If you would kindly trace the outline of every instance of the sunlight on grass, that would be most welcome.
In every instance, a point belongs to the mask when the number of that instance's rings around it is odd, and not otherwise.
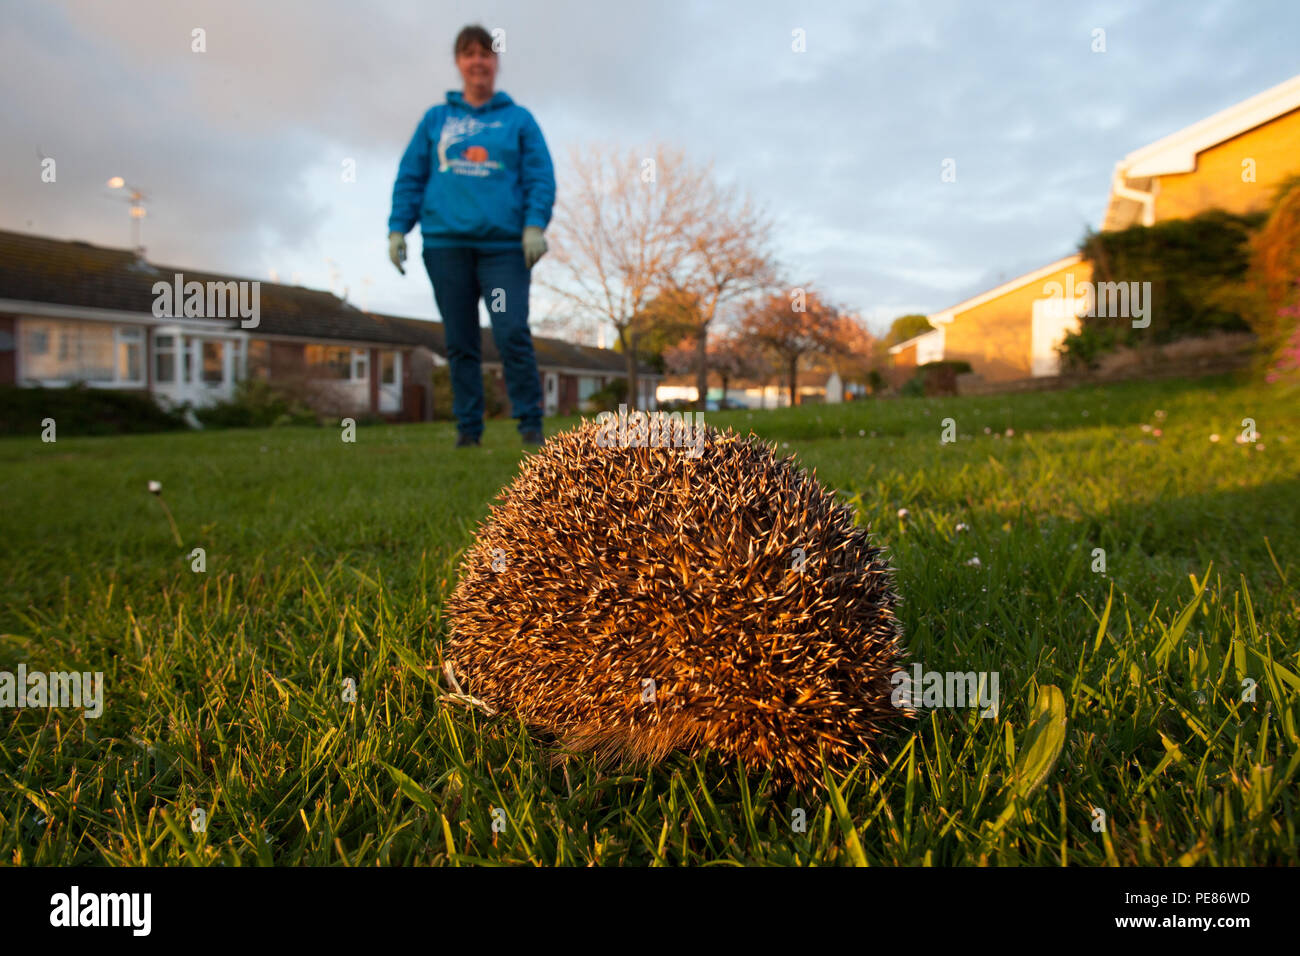
[[[1,442],[0,669],[103,671],[107,687],[103,717],[41,707],[0,711],[0,859],[27,864],[723,863],[842,864],[1251,864],[1296,862],[1300,699],[1300,400],[1262,388],[1214,380],[969,399],[913,400],[708,415],[708,423],[752,430],[817,471],[889,549],[901,593],[906,647],[925,670],[998,672],[1002,705],[991,718],[971,708],[930,710],[885,749],[889,762],[834,779],[821,801],[774,789],[760,769],[678,754],[656,769],[561,761],[515,722],[440,702],[441,603],[453,585],[457,558],[523,454],[510,422],[492,422],[481,449],[453,450],[450,424],[362,428],[354,446],[323,428]],[[183,542],[181,548],[146,484],[158,480]],[[1258,441],[1238,443],[1244,417],[1257,422]],[[952,418],[958,441],[940,443],[943,419]],[[193,548],[205,550],[206,571],[191,571]]]

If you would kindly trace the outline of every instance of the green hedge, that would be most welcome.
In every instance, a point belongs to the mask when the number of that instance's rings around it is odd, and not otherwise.
[[[291,391],[261,380],[246,379],[239,382],[230,400],[195,410],[195,414],[204,428],[264,427],[283,425],[298,425],[317,424],[318,416],[305,400]]]
[[[620,404],[626,403],[627,388],[628,384],[625,378],[614,378],[601,388],[591,394],[588,398],[596,412],[603,411],[615,411]],[[693,407],[695,403],[686,403]]]
[[[1093,268],[1093,283],[1150,283],[1150,326],[1135,329],[1130,318],[1107,316],[1083,316],[1080,333],[1068,335],[1061,350],[1069,364],[1090,364],[1102,353],[1123,346],[1150,345],[1220,332],[1250,331],[1250,326],[1240,307],[1251,259],[1251,238],[1267,218],[1266,213],[1238,214],[1212,209],[1197,216],[1109,232],[1089,233],[1079,250]]]
[[[956,379],[958,375],[969,373],[973,370],[969,362],[960,360],[946,360],[926,363],[917,367],[914,374],[900,389],[900,394],[906,397],[956,395]]]
[[[0,435],[42,435],[44,419],[55,420],[57,437],[166,431],[187,428],[186,422],[180,414],[163,410],[147,393],[76,385],[62,388],[0,386]]]

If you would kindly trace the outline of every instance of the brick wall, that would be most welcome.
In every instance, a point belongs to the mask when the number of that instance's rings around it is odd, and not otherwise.
[[[945,327],[944,360],[970,362],[973,372],[981,375],[986,382],[1009,381],[1031,377],[1032,323],[1033,301],[1045,298],[1044,285],[1050,281],[1064,285],[1066,272],[1073,273],[1075,284],[1091,280],[1091,267],[1085,260],[1007,292],[995,299],[958,314]]]
[[[18,348],[17,336],[16,317],[12,315],[0,315],[0,338],[6,333],[13,343],[13,349],[0,351],[0,384],[16,384],[17,346]]]
[[[1268,208],[1278,183],[1300,172],[1300,108],[1201,152],[1197,157],[1197,168],[1191,173],[1159,176],[1154,207],[1156,221],[1190,217],[1212,208],[1221,208],[1236,213],[1245,213]],[[1255,183],[1243,181],[1243,160],[1254,160]]]

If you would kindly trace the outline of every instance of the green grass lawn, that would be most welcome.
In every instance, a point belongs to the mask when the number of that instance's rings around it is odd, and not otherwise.
[[[848,863],[897,864],[1272,864],[1297,862],[1300,751],[1300,398],[1260,386],[1210,380],[968,399],[907,400],[705,416],[774,441],[844,497],[889,551],[898,573],[905,646],[925,670],[998,672],[1001,703],[994,719],[969,708],[931,710],[885,745],[887,765],[833,777],[826,799],[799,796],[718,755],[676,756],[657,768],[552,762],[552,749],[505,716],[490,717],[440,701],[441,606],[475,526],[522,459],[512,422],[491,422],[482,449],[453,450],[450,424],[361,428],[350,445],[335,430],[305,428],[0,442],[0,669],[103,671],[107,687],[102,718],[49,707],[0,710],[0,861],[30,864]],[[148,481],[159,480],[184,544],[179,547]],[[1245,417],[1257,423],[1258,442],[1238,445]],[[944,418],[953,418],[958,441],[940,443]],[[205,549],[206,571],[191,571],[191,549]],[[208,817],[203,833],[192,827],[196,807]]]

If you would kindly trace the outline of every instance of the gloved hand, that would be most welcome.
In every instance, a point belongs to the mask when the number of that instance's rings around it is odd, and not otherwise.
[[[403,265],[407,257],[405,238],[403,234],[396,232],[390,232],[389,237],[389,253],[390,259],[404,276],[405,272]]]
[[[547,251],[548,247],[544,237],[543,231],[540,227],[532,226],[526,226],[523,232],[522,244],[527,267],[531,269],[534,265]]]

